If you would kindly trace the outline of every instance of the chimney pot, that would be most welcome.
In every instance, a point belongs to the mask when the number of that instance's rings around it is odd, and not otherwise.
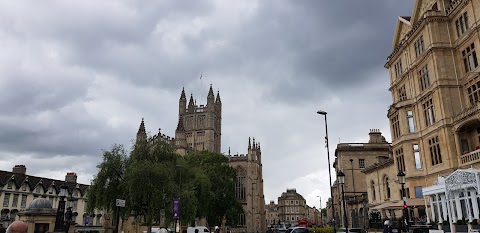
[[[77,174],[74,172],[67,172],[65,179],[66,182],[73,183],[77,183]]]
[[[16,174],[20,174],[25,175],[26,173],[26,166],[24,165],[15,165],[12,170],[12,172]]]

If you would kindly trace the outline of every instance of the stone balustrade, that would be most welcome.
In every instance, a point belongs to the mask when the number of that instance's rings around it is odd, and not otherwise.
[[[477,150],[464,154],[460,156],[460,164],[461,166],[471,164],[480,161],[480,149],[478,150]]]

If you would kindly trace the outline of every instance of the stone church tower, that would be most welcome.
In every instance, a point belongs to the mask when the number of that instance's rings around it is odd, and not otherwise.
[[[242,205],[244,210],[244,215],[240,216],[240,222],[239,226],[235,227],[235,232],[266,232],[266,219],[263,178],[261,152],[260,143],[256,143],[253,137],[253,144],[250,138],[249,138],[247,154],[241,154],[231,155],[230,150],[228,155],[230,166],[234,168],[237,172],[237,182],[235,188],[235,195]]]
[[[188,105],[184,89],[182,91],[179,101],[179,118],[177,127],[175,133],[175,146],[178,154],[184,155],[191,151],[207,150],[212,152],[221,153],[221,113],[222,105],[219,93],[218,91],[215,99],[212,87],[211,85],[207,97],[207,105],[196,105],[196,100],[195,102],[192,94],[191,96]]]
[[[179,99],[179,116],[174,138],[161,133],[161,132],[153,136],[153,140],[163,140],[174,146],[177,153],[181,155],[185,155],[191,152],[205,150],[221,153],[221,123],[222,105],[219,93],[218,91],[215,98],[212,87],[210,86],[206,105],[197,105],[192,94],[187,104],[187,100],[184,88]],[[263,184],[262,164],[260,143],[253,141],[249,138],[248,147],[248,153],[244,155],[232,155],[228,152],[229,163],[237,172],[237,181],[235,189],[235,195],[242,205],[245,213],[239,216],[240,220],[239,226],[230,226],[230,229],[236,232],[266,232],[266,217]],[[145,143],[147,139],[144,119],[142,119],[137,134],[136,143]]]

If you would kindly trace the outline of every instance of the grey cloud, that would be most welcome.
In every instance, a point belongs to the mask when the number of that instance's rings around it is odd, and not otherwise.
[[[148,132],[156,133],[159,127],[168,135],[173,136],[177,120],[178,99],[182,86],[200,102],[205,101],[209,82],[220,89],[223,105],[222,151],[246,153],[248,137],[253,136],[261,142],[263,154],[266,200],[275,199],[288,187],[297,186],[304,196],[316,192],[327,194],[325,177],[327,165],[323,137],[323,119],[315,113],[319,108],[328,111],[330,139],[332,152],[338,139],[352,142],[366,138],[370,128],[388,129],[386,110],[390,101],[388,74],[383,65],[390,50],[397,15],[409,15],[414,1],[374,0],[350,1],[329,1],[274,2],[266,1],[218,1],[194,1],[187,4],[181,1],[135,2],[106,1],[91,5],[84,2],[44,2],[36,4],[17,2],[7,5],[0,3],[0,32],[2,53],[0,57],[1,91],[0,107],[7,110],[0,115],[0,169],[10,170],[15,163],[27,162],[30,174],[62,177],[67,169],[75,171],[81,176],[92,176],[96,171],[95,165],[101,160],[102,149],[109,149],[112,144],[119,143],[129,149],[141,119],[145,117]],[[285,171],[294,167],[298,172],[294,176]],[[204,77],[200,88],[199,76],[202,72]],[[52,165],[51,160],[59,161],[59,165]],[[311,174],[317,175],[320,179],[311,179]]]

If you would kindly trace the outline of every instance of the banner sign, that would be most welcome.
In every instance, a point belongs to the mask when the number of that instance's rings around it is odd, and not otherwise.
[[[173,207],[173,214],[175,219],[178,219],[179,217],[179,198],[174,198]]]

